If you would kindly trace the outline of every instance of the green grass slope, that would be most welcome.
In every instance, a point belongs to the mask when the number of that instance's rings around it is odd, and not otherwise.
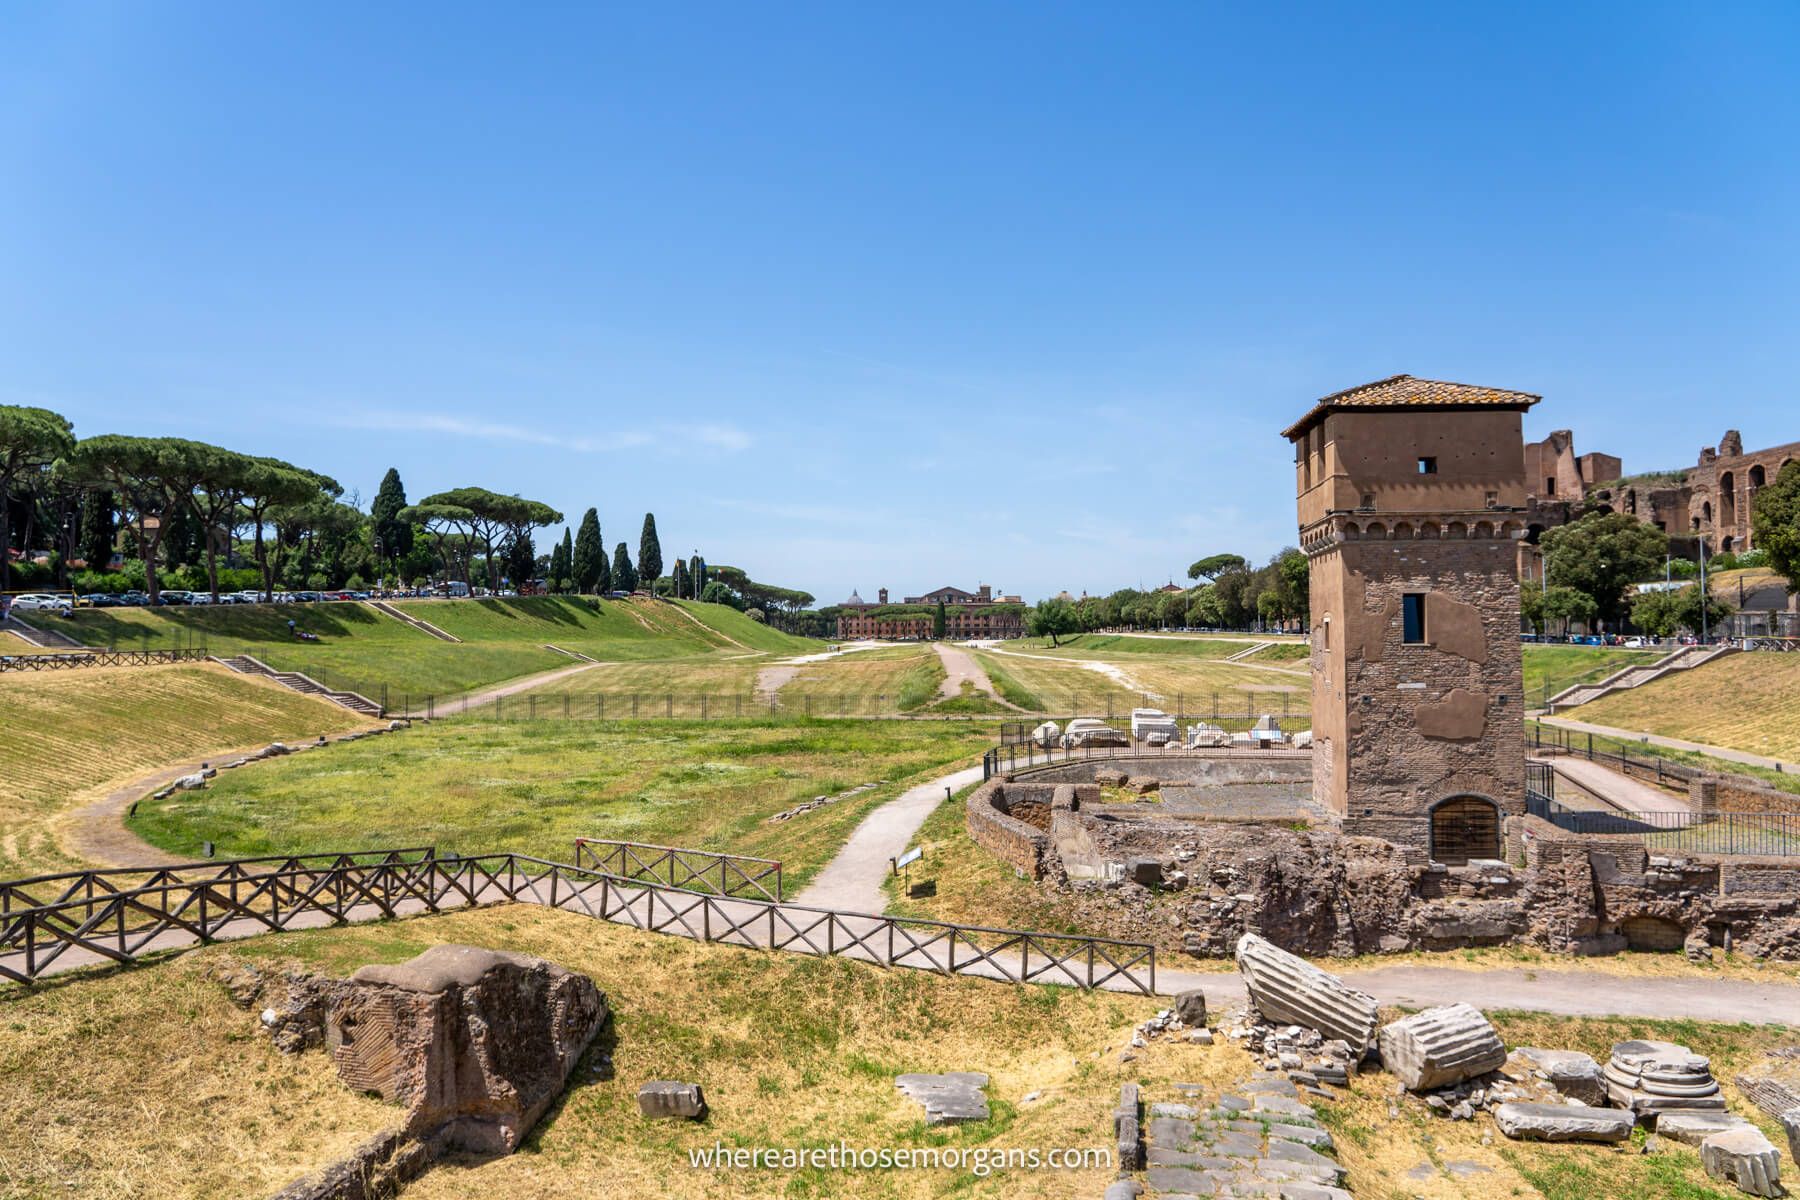
[[[448,643],[362,604],[344,602],[304,605],[81,610],[71,621],[72,633],[93,645],[140,649],[201,646],[222,657],[246,652],[279,669],[305,672],[333,687],[361,692],[396,708],[412,706],[426,694],[447,697],[570,664],[570,659],[544,647],[551,644],[604,661],[631,662],[815,649],[818,643],[771,630],[724,606],[650,600],[598,601],[570,596],[401,602],[396,607],[463,640]],[[291,619],[297,629],[317,635],[319,642],[296,642],[287,626]]]

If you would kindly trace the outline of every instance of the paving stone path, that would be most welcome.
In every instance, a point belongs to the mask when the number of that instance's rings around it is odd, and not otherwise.
[[[1335,1157],[1335,1144],[1313,1107],[1292,1082],[1276,1074],[1260,1074],[1209,1101],[1200,1085],[1176,1085],[1174,1098],[1149,1104],[1143,1125],[1143,1169],[1126,1177],[1141,1180],[1146,1196],[1167,1197],[1277,1195],[1295,1200],[1350,1200],[1343,1186],[1346,1173]]]

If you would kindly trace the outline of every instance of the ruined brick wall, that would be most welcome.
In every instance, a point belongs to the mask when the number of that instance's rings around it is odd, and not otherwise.
[[[1040,879],[1044,873],[1044,857],[1050,842],[1045,830],[1010,815],[1006,789],[1011,786],[1000,780],[992,780],[971,793],[966,803],[965,824],[970,837],[978,844],[1032,879]]]

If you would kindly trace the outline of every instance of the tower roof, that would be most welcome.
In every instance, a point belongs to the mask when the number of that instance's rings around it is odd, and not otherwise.
[[[1481,408],[1524,411],[1542,399],[1536,394],[1453,382],[1421,379],[1402,374],[1336,392],[1322,398],[1298,421],[1282,433],[1291,440],[1303,434],[1330,412],[1387,409],[1392,408],[1447,409]]]

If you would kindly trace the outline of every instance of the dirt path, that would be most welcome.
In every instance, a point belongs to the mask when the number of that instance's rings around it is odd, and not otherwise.
[[[671,602],[673,608],[681,615],[705,632],[720,637],[731,645],[747,650],[753,649],[722,631],[708,625],[678,603]]]
[[[1539,718],[1545,724],[1577,732],[1601,735],[1626,741],[1637,741],[1663,747],[1703,754],[1732,762],[1791,773],[1800,773],[1800,763],[1712,745],[1552,716]]]
[[[755,690],[758,700],[772,707],[776,704],[779,691],[799,675],[802,666],[857,652],[881,648],[881,643],[866,641],[846,644],[827,651],[780,660],[759,670],[755,681]]]
[[[982,643],[982,648],[991,653],[1005,656],[1054,662],[1075,666],[1103,675],[1125,689],[1159,701],[1163,695],[1148,688],[1115,664],[1097,660],[1088,660],[1047,655],[1030,654],[1002,649],[991,643]]]
[[[527,676],[499,685],[446,700],[434,705],[435,715],[440,717],[454,715],[500,698],[535,689],[609,664],[602,662],[585,662],[573,666],[558,668],[549,671]],[[424,717],[424,713],[417,712],[403,715],[411,717]]]
[[[938,641],[933,645],[946,671],[946,677],[940,686],[939,695],[940,699],[954,699],[960,696],[965,682],[973,686],[976,691],[1013,711],[1021,712],[1025,711],[1000,696],[980,663],[966,649]]]
[[[922,824],[947,794],[981,780],[982,768],[976,765],[917,786],[873,810],[858,826],[838,854],[793,901],[797,904],[860,913],[883,913],[887,901],[880,885],[891,869],[888,861],[904,852]]]

